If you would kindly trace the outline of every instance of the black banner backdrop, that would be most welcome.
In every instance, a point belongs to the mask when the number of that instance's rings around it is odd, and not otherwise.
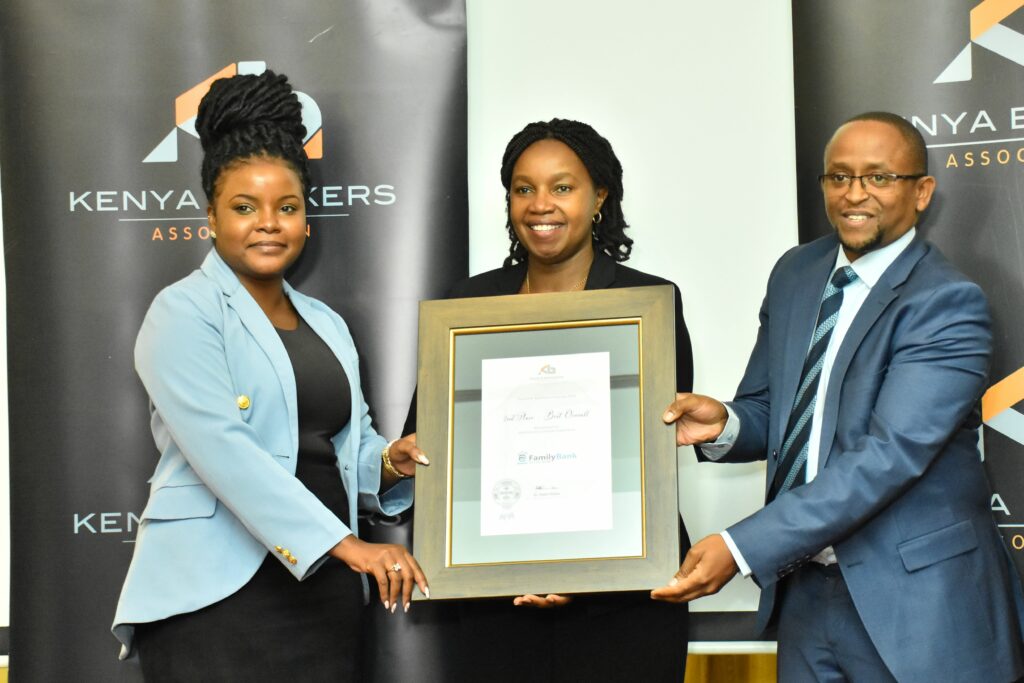
[[[921,131],[929,147],[929,170],[937,179],[938,190],[918,229],[986,291],[994,314],[995,352],[989,390],[983,400],[985,463],[994,491],[991,507],[1020,570],[1024,570],[1024,433],[1024,416],[1017,409],[1024,396],[1024,326],[1020,308],[1024,287],[1024,85],[1024,0],[906,0],[886,3],[869,0],[839,2],[793,2],[794,53],[799,224],[802,243],[829,232],[816,176],[821,173],[824,147],[834,129],[848,117],[869,110],[887,110],[902,115]]]
[[[464,0],[358,0],[280,3],[264,0],[156,3],[7,0],[0,6],[0,140],[8,302],[12,533],[11,677],[23,681],[138,681],[138,667],[119,663],[109,628],[157,454],[149,432],[146,397],[132,369],[132,345],[146,308],[158,290],[196,268],[210,247],[199,180],[200,148],[191,125],[197,103],[212,77],[271,69],[288,74],[303,99],[315,185],[307,199],[310,246],[288,279],[303,291],[324,300],[347,319],[362,354],[368,396],[382,433],[398,436],[415,380],[417,300],[438,296],[468,269],[466,173],[466,45]],[[391,619],[375,642],[386,655],[393,651],[404,622]],[[409,680],[396,659],[378,674]]]

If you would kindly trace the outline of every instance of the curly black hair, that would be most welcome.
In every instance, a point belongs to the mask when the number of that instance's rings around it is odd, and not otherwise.
[[[239,75],[214,81],[199,105],[196,127],[204,153],[201,171],[203,191],[212,204],[219,176],[226,169],[243,160],[261,157],[278,158],[288,163],[299,176],[304,192],[311,186],[308,159],[302,143],[307,131],[302,122],[302,107],[286,76],[268,70],[259,75]]]
[[[511,178],[515,164],[523,152],[531,145],[540,140],[553,139],[564,143],[578,156],[586,168],[596,188],[607,190],[607,196],[601,207],[602,221],[593,225],[592,234],[595,250],[602,251],[618,262],[626,261],[630,256],[633,240],[625,235],[624,231],[628,226],[621,207],[623,195],[623,169],[610,143],[589,125],[578,121],[556,118],[546,122],[529,123],[509,141],[502,160],[501,179],[506,191],[506,214],[509,207]],[[511,242],[508,256],[503,263],[505,267],[527,261],[528,254],[516,235],[509,217],[505,224]]]

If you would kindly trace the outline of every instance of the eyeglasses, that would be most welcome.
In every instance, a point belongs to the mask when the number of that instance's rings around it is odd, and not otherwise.
[[[873,189],[883,190],[892,189],[898,180],[915,180],[925,177],[925,174],[916,174],[872,173],[858,176],[845,173],[831,173],[818,176],[819,182],[828,190],[841,190],[850,188],[854,180],[860,180],[861,185],[864,190]]]

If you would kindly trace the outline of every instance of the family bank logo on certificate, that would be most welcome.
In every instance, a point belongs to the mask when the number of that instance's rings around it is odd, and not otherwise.
[[[611,437],[610,360],[608,351],[562,355],[483,359],[481,370],[481,484],[480,535],[487,536],[609,530],[613,525],[613,498]]]

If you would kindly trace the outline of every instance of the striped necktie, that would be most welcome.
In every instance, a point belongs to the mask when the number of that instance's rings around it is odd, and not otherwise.
[[[849,265],[835,271],[823,294],[812,340],[804,362],[799,385],[787,426],[779,461],[768,497],[769,502],[785,491],[805,483],[809,438],[824,358],[842,304],[844,287],[858,278],[855,272]]]

